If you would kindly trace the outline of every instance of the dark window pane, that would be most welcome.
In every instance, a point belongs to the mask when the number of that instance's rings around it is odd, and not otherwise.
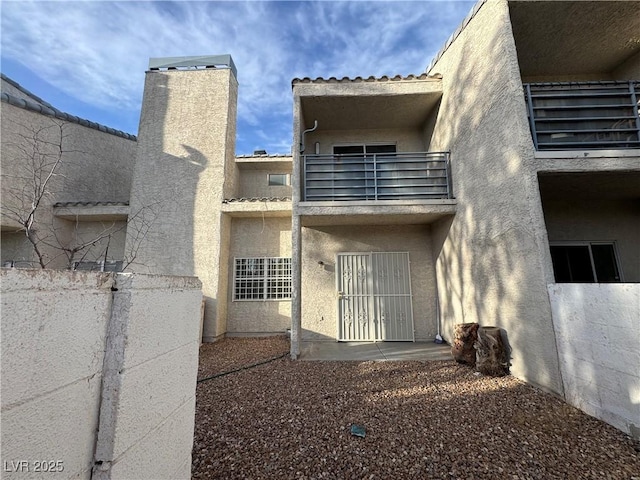
[[[357,145],[355,146],[335,146],[333,147],[334,151],[334,154],[363,154],[364,152],[364,147],[361,145]]]
[[[583,246],[551,246],[551,251],[555,280],[558,283],[594,283],[593,273],[589,251],[589,246],[585,245]]]
[[[379,153],[395,153],[396,151],[396,145],[367,145],[366,147],[366,151],[368,154]]]
[[[612,244],[595,244],[591,246],[598,283],[607,283],[620,282],[620,278],[615,259],[614,249]]]
[[[567,283],[571,282],[571,278],[569,262],[566,253],[566,247],[551,246],[550,249],[551,254],[555,280],[556,283]]]
[[[593,276],[593,271],[588,246],[575,246],[571,247],[566,247],[571,271],[571,281],[575,283],[593,283],[595,280]]]

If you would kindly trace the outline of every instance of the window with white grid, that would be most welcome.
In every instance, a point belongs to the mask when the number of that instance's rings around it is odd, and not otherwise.
[[[260,257],[256,258],[236,258],[234,270],[234,300],[278,300],[291,298],[291,258],[279,257]]]

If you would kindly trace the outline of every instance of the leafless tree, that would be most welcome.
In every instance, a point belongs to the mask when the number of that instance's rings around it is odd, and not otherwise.
[[[57,193],[63,188],[65,169],[70,166],[72,155],[84,153],[67,147],[71,142],[68,123],[52,118],[44,127],[14,123],[15,129],[8,142],[3,140],[2,203],[0,212],[3,218],[3,224],[13,225],[17,231],[24,234],[40,267],[44,269],[54,265],[64,265],[71,270],[87,258],[102,258],[106,264],[112,239],[117,234],[124,231],[130,222],[135,229],[132,251],[125,255],[123,265],[128,266],[135,258],[138,244],[144,239],[155,218],[153,208],[145,208],[131,215],[128,222],[107,221],[99,223],[99,228],[89,233],[83,232],[78,218],[63,220],[53,216],[53,203]],[[69,222],[73,222],[73,227],[69,229]]]

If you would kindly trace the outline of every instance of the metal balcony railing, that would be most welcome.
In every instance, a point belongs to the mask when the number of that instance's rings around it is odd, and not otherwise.
[[[452,199],[452,192],[450,179],[449,156],[447,152],[411,153],[350,154],[346,155],[331,154],[303,156],[303,201],[341,201],[423,199]]]
[[[618,82],[606,82],[554,83],[533,83],[524,85],[531,131],[536,150],[622,149],[631,148],[640,148],[640,120],[638,108],[638,102],[640,98],[640,81]]]

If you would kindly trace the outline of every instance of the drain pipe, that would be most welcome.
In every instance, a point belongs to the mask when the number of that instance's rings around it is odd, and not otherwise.
[[[441,316],[440,311],[439,294],[437,280],[435,286],[436,294],[436,311],[437,329],[437,333],[434,340],[435,343],[440,344],[445,343],[441,335]]]
[[[312,128],[304,130],[302,133],[301,138],[300,149],[300,153],[304,152],[305,148],[305,144],[304,140],[305,138],[305,134],[312,132],[316,130],[318,126],[318,121],[314,119],[314,125]]]

